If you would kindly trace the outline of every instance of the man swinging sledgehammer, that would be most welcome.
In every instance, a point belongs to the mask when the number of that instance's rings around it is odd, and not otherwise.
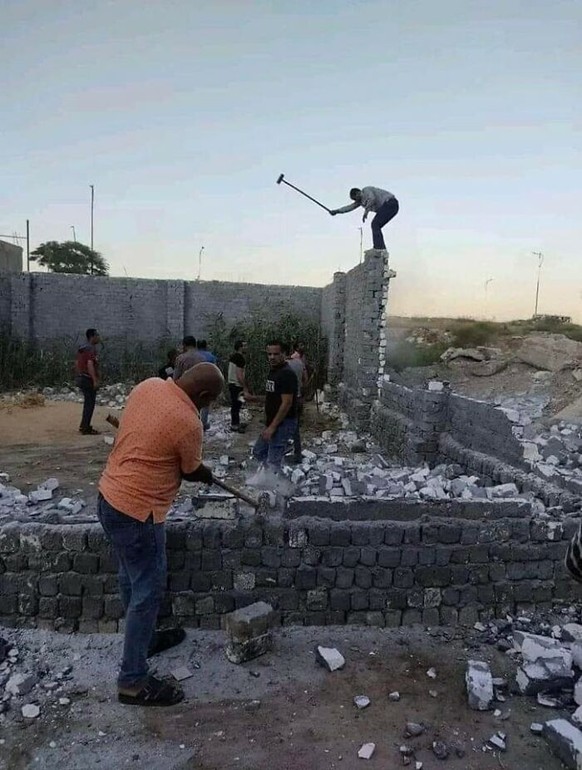
[[[338,209],[329,211],[332,216],[353,211],[360,207],[365,209],[362,221],[365,222],[370,211],[375,212],[371,225],[373,240],[373,248],[379,250],[387,250],[382,231],[383,227],[396,216],[399,210],[399,202],[393,194],[383,189],[371,186],[367,186],[362,189],[356,188],[350,189],[350,197],[353,203]]]

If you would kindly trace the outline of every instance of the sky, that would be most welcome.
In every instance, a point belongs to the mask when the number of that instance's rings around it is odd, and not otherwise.
[[[369,221],[362,226],[361,211],[334,217],[275,180],[280,173],[333,209],[349,202],[349,188],[373,185],[392,191],[400,200],[400,213],[384,230],[395,279],[391,282],[389,311],[401,315],[467,316],[502,319],[533,315],[538,261],[532,252],[544,252],[538,312],[570,315],[582,322],[581,200],[582,124],[582,4],[576,0],[316,0],[214,0],[210,3],[175,0],[145,4],[136,0],[3,0],[0,57],[0,234],[24,233],[29,218],[32,248],[46,240],[69,240],[90,241],[90,184],[95,186],[94,245],[109,260],[112,275],[196,280],[203,246],[200,278],[323,286],[336,270],[350,270],[360,259],[360,226],[365,249],[372,247]]]

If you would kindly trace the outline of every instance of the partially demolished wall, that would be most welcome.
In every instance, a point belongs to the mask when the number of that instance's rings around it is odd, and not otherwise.
[[[375,626],[466,624],[536,607],[550,608],[553,601],[582,597],[582,589],[567,578],[562,563],[566,540],[576,523],[542,520],[532,515],[529,504],[508,501],[482,502],[415,503],[371,501],[368,509],[353,504],[355,516],[369,516],[369,520],[350,520],[349,505],[296,500],[286,517],[261,520],[247,516],[236,522],[193,521],[169,523],[167,529],[169,588],[162,611],[187,626],[219,628],[224,614],[261,599],[274,605],[281,624],[362,624]],[[46,525],[33,523],[6,525],[0,531],[0,622],[9,625],[32,626],[68,631],[116,631],[121,623],[122,609],[118,594],[116,563],[99,525]],[[344,519],[336,520],[341,507]]]

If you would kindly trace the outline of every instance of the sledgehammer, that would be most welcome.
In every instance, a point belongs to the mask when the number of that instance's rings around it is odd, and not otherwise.
[[[279,184],[283,183],[295,190],[325,210],[329,213],[331,213],[331,210],[313,197],[309,195],[299,188],[285,180],[283,173],[279,175],[276,183]]]

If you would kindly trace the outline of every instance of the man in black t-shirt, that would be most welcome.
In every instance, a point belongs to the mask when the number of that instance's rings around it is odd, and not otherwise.
[[[297,401],[298,383],[296,375],[286,363],[287,347],[277,339],[267,343],[266,351],[270,369],[265,388],[265,427],[256,442],[253,449],[253,457],[262,462],[266,462],[275,472],[280,470],[289,440],[293,438],[297,424]]]

